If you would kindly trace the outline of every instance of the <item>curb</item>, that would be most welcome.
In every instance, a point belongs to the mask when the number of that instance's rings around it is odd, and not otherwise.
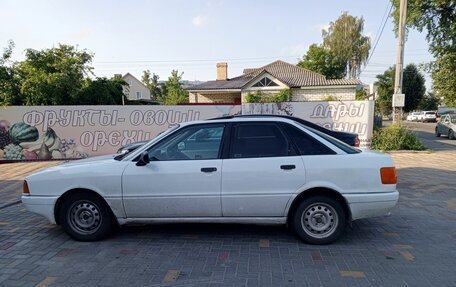
[[[389,154],[397,154],[408,153],[425,154],[431,154],[436,152],[432,150],[415,151],[413,150],[396,150],[394,151],[382,151]]]

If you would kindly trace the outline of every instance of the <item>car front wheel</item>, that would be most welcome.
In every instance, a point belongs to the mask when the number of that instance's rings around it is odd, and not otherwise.
[[[293,215],[292,224],[295,231],[302,240],[311,244],[328,244],[336,240],[341,235],[346,223],[346,218],[344,210],[341,204],[335,200],[331,198],[323,196],[315,196],[306,199],[301,202]]]
[[[114,224],[110,210],[106,203],[94,194],[85,192],[78,192],[70,195],[63,203],[60,209],[60,221],[65,232],[74,239],[80,241],[95,241],[103,239],[112,231]]]
[[[455,135],[453,130],[449,130],[448,134],[448,138],[451,140],[456,139]]]

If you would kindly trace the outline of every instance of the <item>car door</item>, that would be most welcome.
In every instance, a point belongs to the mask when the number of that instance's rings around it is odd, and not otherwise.
[[[445,115],[442,119],[439,126],[440,133],[444,135],[448,135],[449,129],[449,121],[450,119],[448,115]]]
[[[282,217],[290,197],[305,183],[305,169],[302,160],[295,150],[292,144],[281,127],[279,123],[262,121],[258,122],[247,121],[233,124],[230,136],[230,148],[223,161],[222,188],[222,209],[224,217]]]
[[[223,135],[225,130],[225,124],[201,124],[184,127],[171,134],[147,150],[151,162],[144,166],[137,166],[133,160],[125,170],[122,177],[123,199],[124,206],[127,217],[132,218],[202,217],[214,217],[221,216],[221,205],[220,201],[221,185],[221,173],[222,163],[221,156]]]

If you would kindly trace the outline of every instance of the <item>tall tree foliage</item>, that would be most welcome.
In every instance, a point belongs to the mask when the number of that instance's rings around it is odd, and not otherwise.
[[[427,110],[437,110],[440,101],[433,93],[429,93],[423,97],[419,104],[418,108],[424,111]]]
[[[408,28],[415,28],[421,32],[426,31],[426,38],[429,43],[429,48],[436,60],[429,65],[431,74],[434,80],[433,87],[437,96],[443,98],[443,102],[449,106],[456,107],[456,9],[456,1],[452,0],[408,0],[407,11],[406,24]],[[400,0],[391,0],[394,6],[393,14],[396,30],[397,30],[399,15],[399,8]]]
[[[429,43],[431,50],[435,56],[444,55],[451,53],[456,53],[456,27],[455,23],[456,15],[456,1],[452,0],[408,0],[406,23],[407,27],[416,29],[421,32],[425,31],[427,32],[426,37]],[[394,7],[392,14],[394,19],[396,30],[399,22],[399,12],[400,0],[392,0]]]
[[[346,71],[346,65],[344,61],[338,58],[328,49],[322,46],[323,45],[312,44],[309,48],[307,52],[298,63],[298,66],[317,72],[326,76],[327,79],[339,79],[345,77]]]
[[[402,93],[406,94],[404,110],[406,112],[412,111],[417,109],[424,98],[426,90],[425,87],[425,80],[423,75],[414,64],[408,64],[404,70]],[[377,76],[377,80],[376,84],[378,88],[378,107],[383,115],[386,115],[390,113],[392,109],[392,96],[394,92],[395,67],[391,67],[382,74]]]
[[[6,48],[4,48],[3,52],[0,58],[0,105],[22,105],[22,99],[20,95],[18,78],[16,76],[14,67],[11,58],[15,44],[12,40],[9,40]]]
[[[328,30],[322,30],[323,41],[323,45],[329,49],[337,58],[343,60],[347,65],[347,73],[349,78],[353,79],[358,78],[362,67],[367,62],[371,45],[369,36],[363,36],[364,24],[364,19],[351,16],[345,11],[335,22],[331,22]]]
[[[39,51],[32,49],[26,49],[26,59],[17,65],[17,71],[20,78],[20,89],[25,101],[26,105],[61,105],[78,104],[78,97],[82,90],[87,76],[92,73],[92,68],[90,65],[93,55],[84,50],[80,51],[73,46],[59,44],[61,45],[56,47]]]
[[[165,99],[165,104],[168,105],[175,105],[181,103],[188,103],[188,92],[184,90],[181,83],[182,79],[183,73],[184,72],[180,73],[176,70],[173,70],[165,83],[166,88],[167,92]]]
[[[152,99],[157,100],[163,100],[164,91],[163,86],[164,85],[159,82],[159,76],[154,73],[153,74],[148,70],[144,71],[143,70],[142,81],[147,87],[150,90]]]
[[[77,101],[79,105],[122,105],[122,98],[124,95],[123,90],[123,86],[128,84],[123,81],[124,80],[113,78],[114,79],[101,78],[97,78],[94,80],[88,79],[82,90],[78,96],[78,100]]]
[[[408,64],[403,72],[403,83],[402,92],[406,95],[405,99],[405,103],[404,110],[406,112],[412,111],[417,109],[424,96],[426,91],[425,84],[425,79],[423,74],[418,70],[417,66],[413,64]]]
[[[382,115],[389,115],[392,110],[392,95],[394,92],[394,77],[395,71],[394,67],[390,67],[390,68],[386,70],[383,74],[377,75],[377,83],[376,81],[378,95],[377,102],[377,107]]]

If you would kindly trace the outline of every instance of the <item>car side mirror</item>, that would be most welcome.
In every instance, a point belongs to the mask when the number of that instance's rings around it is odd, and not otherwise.
[[[150,163],[149,155],[147,151],[144,151],[140,156],[138,162],[137,160],[136,166],[144,166],[148,164],[149,163]]]

